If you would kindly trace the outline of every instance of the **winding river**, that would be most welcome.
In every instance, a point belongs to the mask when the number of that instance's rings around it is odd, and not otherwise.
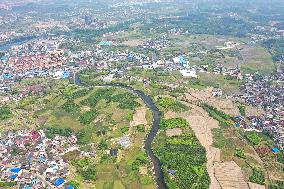
[[[103,86],[116,87],[128,90],[137,95],[142,99],[148,108],[152,111],[153,115],[153,125],[150,131],[145,140],[145,151],[150,158],[152,162],[154,167],[154,171],[157,187],[160,189],[167,189],[167,187],[165,183],[163,173],[161,167],[161,163],[159,159],[155,156],[153,151],[152,149],[152,145],[153,141],[157,134],[159,130],[159,126],[161,118],[161,113],[155,104],[152,98],[141,91],[140,90],[136,90],[132,87],[119,84],[107,84],[99,86]],[[0,51],[10,49],[12,46],[21,44],[29,41],[35,38],[36,37],[26,37],[28,38],[24,38],[13,41],[8,43],[2,44],[0,44]],[[83,85],[80,80],[79,76],[77,75],[75,80],[77,85]]]
[[[167,189],[166,183],[165,183],[160,161],[155,155],[153,151],[152,146],[153,141],[157,134],[159,130],[159,126],[161,119],[161,113],[155,104],[152,98],[141,91],[139,90],[135,90],[134,88],[120,84],[104,84],[102,85],[97,85],[95,86],[116,87],[124,89],[125,89],[139,96],[144,102],[148,108],[152,111],[153,115],[153,124],[151,129],[145,140],[145,146],[144,144],[145,151],[150,158],[153,164],[156,183],[158,188],[161,189]],[[80,83],[80,78],[76,78],[76,83],[82,85],[81,81]]]
[[[9,41],[2,43],[0,43],[0,51],[7,51],[14,46],[19,45],[21,45],[30,41],[33,40],[37,39],[37,37],[33,36],[26,36],[28,37],[23,37]]]
[[[152,98],[141,91],[140,90],[136,90],[129,86],[126,86],[118,84],[107,84],[103,86],[107,86],[117,87],[121,88],[126,89],[139,96],[144,102],[148,108],[152,111],[153,115],[153,125],[150,131],[145,140],[145,151],[150,158],[152,162],[154,167],[154,171],[156,182],[157,185],[159,189],[166,189],[167,187],[165,183],[163,173],[161,168],[161,164],[160,160],[156,157],[152,149],[152,145],[153,141],[157,134],[159,130],[159,126],[161,118],[161,113],[155,104]]]

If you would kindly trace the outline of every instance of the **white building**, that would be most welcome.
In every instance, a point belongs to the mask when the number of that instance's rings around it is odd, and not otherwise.
[[[187,77],[196,78],[199,76],[196,74],[196,70],[180,70],[180,73],[184,76],[182,77]]]

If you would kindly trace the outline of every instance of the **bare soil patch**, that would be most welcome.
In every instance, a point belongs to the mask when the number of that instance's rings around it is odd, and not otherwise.
[[[229,189],[249,189],[248,183],[246,182],[241,169],[234,161],[229,161],[231,162],[215,163],[214,165],[215,175],[220,184],[221,184],[222,188]]]
[[[182,134],[182,129],[180,128],[174,128],[172,129],[168,129],[166,130],[166,134],[168,137],[179,136]]]
[[[213,88],[208,88],[204,90],[193,89],[189,89],[188,93],[186,95],[186,99],[190,101],[191,102],[195,103],[199,101],[208,103],[209,105],[213,106],[227,114],[229,114],[235,116],[240,114],[238,109],[236,105],[233,103],[231,99],[227,99],[222,97],[214,97],[212,96],[212,92]]]
[[[274,69],[274,64],[272,60],[272,56],[269,54],[267,50],[262,47],[258,46],[254,46],[244,45],[241,51],[240,52],[243,58],[243,60],[239,62],[241,62],[241,69],[246,73],[250,72],[251,73],[256,72],[254,71],[259,71],[263,73],[267,74],[271,73]]]
[[[143,44],[145,40],[139,39],[132,39],[134,40],[130,40],[122,42],[122,45],[125,45],[131,47],[135,47],[139,45],[142,45]]]
[[[133,121],[130,122],[130,125],[131,127],[143,124],[143,125],[147,125],[146,114],[147,108],[143,107],[139,108],[137,108],[133,117]]]
[[[254,183],[249,182],[248,184],[249,184],[250,189],[265,189],[265,185],[261,185]]]
[[[261,116],[265,114],[263,113],[265,113],[263,109],[256,107],[250,106],[246,106],[246,115],[249,116]]]

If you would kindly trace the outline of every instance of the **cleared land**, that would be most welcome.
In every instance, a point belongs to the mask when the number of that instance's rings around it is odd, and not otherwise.
[[[144,44],[142,43],[146,40],[138,39],[134,39],[132,40],[128,40],[121,43],[123,45],[125,45],[131,47],[137,47],[139,45]]]
[[[148,110],[144,107],[140,108],[137,108],[133,116],[133,120],[130,122],[130,126],[145,125],[147,124],[146,115],[146,111]]]
[[[245,73],[253,73],[257,72],[257,71],[261,73],[266,74],[272,73],[275,69],[274,62],[273,64],[272,57],[265,48],[258,46],[251,46],[245,45],[241,51],[240,51],[243,58],[243,60],[241,66],[241,70]]]
[[[200,100],[201,101],[205,101],[209,104],[228,114],[233,115],[235,116],[240,114],[238,109],[233,102],[229,99],[221,98],[217,98],[212,96],[212,88],[207,88],[202,90],[194,89],[189,89],[188,93],[186,94],[186,98],[189,102],[193,102],[194,103]]]
[[[214,138],[212,133],[212,129],[219,128],[218,122],[209,116],[207,112],[200,107],[192,104],[190,104],[191,112],[187,113],[181,114],[189,123],[191,127],[198,139],[202,145],[206,149],[207,165],[207,170],[209,174],[211,180],[210,189],[233,188],[240,188],[238,189],[244,188],[244,189],[248,188],[247,184],[244,178],[243,172],[242,172],[240,167],[236,164],[231,162],[221,162],[220,153],[220,149],[213,147],[213,142]],[[174,112],[166,114],[166,117],[177,117]],[[227,184],[231,182],[233,187],[232,186]]]

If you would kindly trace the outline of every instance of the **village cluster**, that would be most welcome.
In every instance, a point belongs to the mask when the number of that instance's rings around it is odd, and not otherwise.
[[[134,52],[129,50],[121,51],[110,51],[107,47],[118,45],[111,41],[101,41],[90,51],[82,51],[74,53],[59,48],[61,43],[65,41],[64,37],[56,37],[52,36],[44,39],[40,38],[26,44],[13,47],[3,56],[0,59],[2,74],[0,92],[8,92],[15,79],[21,78],[38,77],[65,78],[69,78],[72,73],[87,68],[93,68],[100,72],[108,70],[110,74],[101,77],[106,81],[111,81],[117,78],[125,75],[125,71],[132,68],[137,68],[150,69],[159,68],[165,71],[179,71],[185,77],[197,78],[200,72],[210,73],[207,65],[192,65],[186,60],[185,55],[172,56],[167,59],[158,59],[155,54],[149,55]],[[240,97],[248,103],[261,106],[267,111],[267,115],[265,119],[258,118],[256,119],[251,117],[253,128],[258,129],[265,129],[275,133],[276,140],[279,144],[283,144],[281,127],[276,126],[283,124],[283,94],[283,88],[275,87],[268,84],[274,81],[279,81],[283,80],[283,75],[272,76],[268,76],[261,80],[255,81],[252,74],[243,75],[238,67],[230,69],[218,63],[211,72],[215,74],[220,74],[233,77],[246,82],[242,87],[244,94]],[[157,39],[149,39],[137,48],[146,49],[154,49],[158,51],[168,46],[169,42],[164,38]],[[239,45],[231,41],[226,41],[223,48],[234,48]],[[123,65],[120,69],[114,68],[115,62],[129,62]],[[217,96],[222,95],[222,91],[218,90],[212,95]],[[248,124],[241,124],[246,128]]]
[[[2,92],[6,92],[10,90],[13,82],[18,79],[38,77],[48,77],[57,79],[70,77],[74,73],[86,68],[93,68],[100,72],[103,71],[110,71],[111,74],[106,78],[111,79],[115,79],[110,77],[115,74],[123,75],[124,71],[133,67],[138,68],[149,69],[160,68],[169,71],[180,70],[181,74],[186,77],[197,77],[197,72],[207,72],[209,68],[205,65],[197,66],[191,66],[184,55],[172,56],[165,60],[159,60],[155,54],[149,55],[128,50],[122,51],[111,51],[104,47],[114,46],[118,45],[111,41],[101,41],[95,46],[93,50],[89,51],[72,52],[68,50],[60,49],[60,44],[67,40],[62,37],[57,37],[51,36],[46,38],[38,38],[26,44],[15,46],[5,53],[4,56],[0,57],[0,64],[2,76],[0,77],[1,84],[0,88]],[[138,48],[143,48],[160,50],[168,45],[169,42],[165,38],[160,39],[149,39]],[[227,69],[223,66],[217,65],[212,72],[222,74],[236,75],[240,77],[238,68],[234,69]],[[119,69],[114,68],[115,62],[129,62],[125,64]]]
[[[281,85],[284,79],[284,73],[277,73],[279,74],[266,76],[259,78],[259,74],[252,75],[247,79],[245,84],[241,87],[242,95],[239,95],[235,98],[239,98],[245,101],[246,103],[263,108],[265,112],[265,114],[261,116],[249,116],[248,118],[252,124],[250,125],[245,124],[238,125],[248,129],[255,129],[259,131],[267,131],[273,135],[276,143],[280,149],[284,149],[284,95],[284,89]]]
[[[82,67],[71,66],[66,64],[67,60],[64,50],[59,49],[59,46],[64,39],[60,37],[52,37],[48,38],[41,38],[34,40],[28,44],[18,45],[5,52],[4,56],[0,56],[0,75],[1,73],[0,82],[0,92],[9,92],[14,84],[14,81],[19,79],[39,77],[47,77],[55,79],[65,78],[69,78],[72,73],[79,71]]]
[[[274,153],[284,149],[284,75],[283,71],[272,75],[264,76],[260,74],[245,74],[240,70],[241,63],[226,67],[219,59],[225,58],[227,52],[233,54],[230,58],[239,60],[242,42],[235,42],[231,37],[221,40],[223,44],[213,47],[196,42],[182,41],[185,39],[198,36],[189,31],[187,27],[181,27],[174,23],[175,19],[182,22],[182,16],[164,16],[168,13],[157,16],[156,9],[149,4],[151,15],[148,21],[146,9],[136,1],[127,3],[120,2],[108,7],[95,10],[91,7],[71,6],[61,11],[56,12],[54,20],[47,17],[43,21],[39,12],[28,11],[28,13],[0,15],[0,27],[4,28],[0,32],[0,104],[18,101],[32,95],[45,95],[45,85],[33,84],[19,87],[21,80],[36,78],[57,79],[68,79],[75,82],[77,73],[84,70],[91,69],[100,74],[99,79],[105,82],[109,82],[128,79],[130,81],[141,80],[146,88],[153,82],[174,89],[181,84],[175,81],[152,80],[146,76],[130,76],[128,71],[143,70],[154,70],[157,75],[171,75],[171,73],[181,73],[180,77],[189,78],[188,81],[199,82],[199,77],[203,74],[223,76],[224,80],[233,80],[242,83],[239,93],[232,96],[225,96],[233,100],[259,107],[265,111],[264,115],[240,115],[235,117],[235,126],[246,130],[259,132],[266,131],[274,136],[275,144]],[[77,188],[70,182],[71,171],[69,170],[70,166],[63,156],[70,152],[78,152],[78,157],[91,157],[95,159],[100,153],[94,149],[86,152],[81,149],[86,146],[76,144],[78,138],[74,135],[62,136],[55,134],[52,138],[48,137],[47,130],[17,130],[0,134],[0,181],[4,183],[13,183],[21,189],[31,189],[52,188],[73,189]],[[248,33],[249,41],[246,45],[261,42],[265,40],[279,38],[284,36],[284,30],[278,29],[279,22],[272,22],[265,26],[255,26],[253,33]],[[134,145],[133,137],[129,135],[111,139],[111,145],[103,153],[119,159],[120,150],[128,149]],[[169,20],[168,24],[160,25],[153,25],[145,30],[151,34],[147,36],[142,29],[154,14],[156,22]],[[181,37],[180,43],[189,43],[187,49],[174,50],[174,37]],[[23,1],[12,3],[0,3],[0,8],[8,10],[26,3]],[[179,128],[166,129],[166,136],[170,137],[182,135],[183,130]],[[224,92],[218,87],[214,87],[212,96],[219,97],[224,96]],[[24,121],[25,116],[18,116],[22,125],[29,124],[30,120]],[[237,13],[225,14],[226,18],[239,17]],[[168,169],[168,173],[172,176],[176,174],[175,170]],[[107,134],[100,131],[96,133],[98,137]],[[215,62],[206,59],[211,54]],[[138,36],[140,29],[145,36]],[[136,35],[140,38],[134,40],[130,39]],[[96,146],[97,142],[85,145]],[[35,2],[38,0],[26,0],[26,2]],[[12,25],[19,25],[11,31]],[[197,172],[202,172],[203,170],[196,168]],[[159,37],[154,35],[159,33]],[[9,121],[4,124],[9,125]]]
[[[43,130],[36,131],[34,130],[22,130],[15,132],[9,132],[1,136],[0,143],[0,180],[7,182],[17,182],[20,188],[26,189],[35,188],[52,188],[56,187],[61,188],[73,189],[74,186],[67,184],[65,180],[69,173],[68,164],[63,160],[62,155],[76,145],[77,140],[75,136],[64,137],[57,135],[52,139],[47,138]]]
[[[109,71],[108,75],[102,77],[103,80],[107,81],[111,81],[119,77],[125,77],[125,71],[134,68],[153,69],[158,68],[165,71],[174,71],[178,70],[184,77],[197,78],[199,72],[208,73],[221,74],[243,80],[244,76],[241,72],[239,67],[233,68],[228,68],[218,63],[210,72],[207,65],[191,65],[189,61],[184,58],[188,55],[179,55],[170,57],[166,59],[159,59],[155,54],[149,55],[134,52],[129,50],[121,51],[117,50],[113,52],[106,47],[116,46],[117,44],[111,41],[102,41],[97,44],[93,50],[89,50],[77,52],[73,52],[61,49],[60,48],[60,44],[67,40],[62,37],[56,37],[52,36],[44,39],[40,38],[26,44],[15,46],[6,52],[4,56],[0,57],[0,65],[2,72],[0,87],[0,92],[9,92],[16,79],[39,77],[49,77],[57,79],[64,78],[69,78],[74,73],[86,68],[92,68],[97,70],[98,72]],[[158,51],[167,46],[169,42],[164,38],[159,39],[151,39],[137,47],[141,48],[154,49]],[[239,44],[230,41],[224,42],[224,47],[229,48],[233,48]],[[120,62],[125,62],[122,67],[118,69],[114,65]],[[251,75],[247,75],[246,78],[251,78]],[[220,93],[216,93],[217,97]]]

